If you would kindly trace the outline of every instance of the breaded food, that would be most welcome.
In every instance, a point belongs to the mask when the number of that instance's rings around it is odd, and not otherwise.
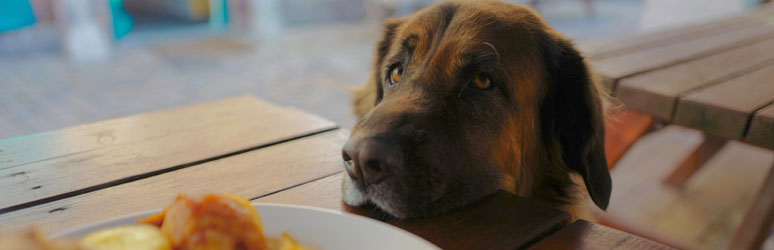
[[[160,225],[162,233],[169,239],[174,249],[185,250],[224,249],[268,250],[260,216],[246,199],[228,194],[210,194],[199,197],[188,197],[180,194],[174,202],[161,213],[139,222]]]

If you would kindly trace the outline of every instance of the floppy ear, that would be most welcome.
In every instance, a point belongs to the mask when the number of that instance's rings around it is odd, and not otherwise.
[[[604,93],[598,83],[594,82],[587,66],[581,54],[575,49],[570,41],[558,35],[554,35],[547,38],[543,44],[543,51],[546,62],[548,82],[546,98],[541,108],[541,120],[543,127],[543,137],[546,142],[551,140],[558,141],[561,151],[562,160],[565,166],[581,175],[592,199],[599,208],[606,209],[608,205],[612,187],[612,183],[606,160],[604,146],[604,135],[602,98]]]
[[[394,39],[396,30],[399,25],[403,23],[403,19],[385,19],[383,26],[383,36],[377,44],[375,52],[375,61],[368,81],[358,90],[354,94],[353,100],[354,112],[357,116],[359,120],[377,104],[381,101],[383,92],[382,91],[382,82],[381,73],[383,69],[383,61]]]

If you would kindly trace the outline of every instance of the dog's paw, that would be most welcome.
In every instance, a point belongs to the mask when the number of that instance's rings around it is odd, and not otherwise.
[[[347,176],[344,176],[342,183],[342,198],[345,203],[351,206],[360,206],[365,204],[368,200],[363,192],[357,188],[353,180]]]

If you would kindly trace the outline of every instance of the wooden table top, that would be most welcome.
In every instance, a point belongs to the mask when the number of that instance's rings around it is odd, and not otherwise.
[[[502,191],[469,206],[435,217],[406,220],[397,220],[380,215],[367,208],[351,208],[341,204],[340,181],[343,176],[340,149],[349,133],[330,121],[292,108],[281,107],[247,96],[120,118],[48,132],[0,140],[0,189],[4,190],[0,199],[0,227],[13,230],[36,225],[51,234],[73,227],[142,211],[161,208],[172,201],[177,194],[230,193],[246,197],[253,201],[305,205],[341,210],[375,218],[410,231],[445,249],[481,248],[494,249],[511,249],[527,247],[538,242],[564,241],[562,237],[574,239],[565,243],[551,249],[574,248],[581,242],[599,242],[610,237],[617,239],[638,237],[599,225],[583,224],[594,229],[569,231],[570,216],[565,212],[533,202]],[[640,238],[643,243],[632,247],[662,246]]]
[[[597,73],[626,107],[648,113],[662,120],[688,126],[729,139],[740,140],[774,150],[774,4],[767,4],[750,13],[709,23],[661,32],[580,45]]]

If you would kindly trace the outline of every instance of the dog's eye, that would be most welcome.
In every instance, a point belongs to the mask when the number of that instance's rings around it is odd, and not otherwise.
[[[401,79],[403,72],[403,66],[400,64],[396,64],[391,67],[391,68],[389,72],[389,81],[390,85],[394,85],[398,83]]]
[[[493,85],[491,77],[486,73],[481,72],[476,74],[475,78],[472,80],[471,84],[472,86],[478,89],[484,90],[488,89]]]

